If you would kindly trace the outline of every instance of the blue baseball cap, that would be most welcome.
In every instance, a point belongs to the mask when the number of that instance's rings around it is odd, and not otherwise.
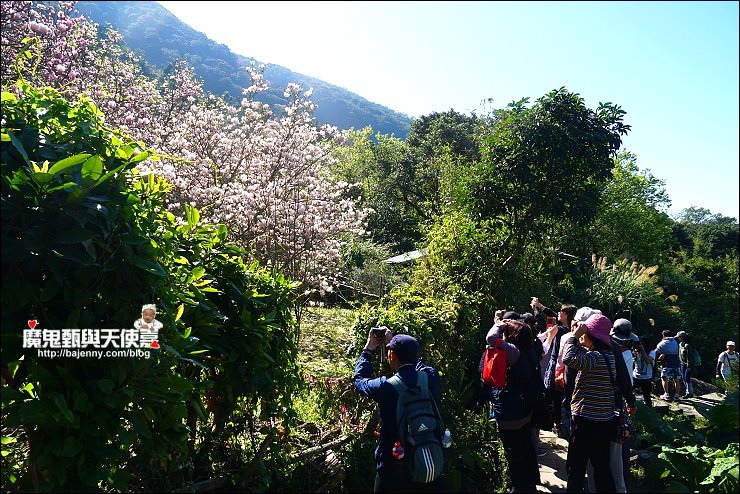
[[[412,336],[404,334],[395,334],[387,346],[388,350],[392,348],[401,361],[407,362],[418,358],[419,354],[420,346],[417,340]]]

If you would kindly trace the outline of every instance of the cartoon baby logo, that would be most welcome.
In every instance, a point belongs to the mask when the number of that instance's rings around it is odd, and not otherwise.
[[[156,306],[153,304],[145,304],[142,308],[141,318],[136,320],[134,323],[134,328],[141,331],[142,340],[150,339],[147,336],[152,336],[150,347],[156,349],[160,347],[156,338],[156,332],[163,327],[163,324],[155,318],[156,314]],[[155,332],[154,334],[147,334],[148,331]]]

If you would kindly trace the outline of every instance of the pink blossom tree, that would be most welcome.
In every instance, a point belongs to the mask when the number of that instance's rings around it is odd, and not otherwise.
[[[308,99],[311,93],[294,84],[289,85],[285,92],[288,103],[280,115],[273,115],[268,105],[255,101],[254,96],[268,88],[261,68],[253,64],[248,68],[252,82],[239,106],[233,106],[214,96],[203,97],[183,115],[179,124],[159,145],[162,151],[185,160],[163,160],[154,167],[175,186],[171,208],[178,209],[187,203],[198,207],[203,215],[211,221],[227,224],[232,238],[252,248],[256,257],[277,271],[306,282],[308,288],[330,290],[338,261],[342,235],[363,235],[366,213],[358,209],[351,198],[355,189],[351,184],[333,179],[328,170],[333,163],[331,147],[343,139],[343,134],[330,126],[316,127],[311,116],[316,106]]]
[[[300,86],[291,83],[284,92],[289,102],[276,116],[266,104],[255,101],[254,96],[270,87],[263,76],[264,66],[251,65],[248,70],[252,80],[240,105],[230,105],[220,98],[205,94],[191,67],[177,61],[172,72],[156,81],[142,74],[141,61],[121,45],[121,36],[110,28],[102,38],[97,37],[97,26],[83,17],[72,17],[75,2],[40,3],[12,1],[2,3],[2,87],[10,87],[19,75],[35,85],[56,87],[71,99],[83,95],[90,97],[105,114],[107,123],[127,130],[130,135],[165,154],[164,160],[143,162],[140,171],[161,174],[174,186],[169,206],[173,212],[182,212],[185,204],[197,207],[206,221],[227,224],[231,238],[252,251],[257,259],[278,272],[304,282],[305,295],[314,290],[329,291],[337,268],[342,236],[364,234],[366,211],[359,210],[352,198],[358,189],[331,176],[331,147],[340,144],[344,134],[329,126],[317,128],[313,120],[315,104],[310,101],[311,90],[304,92]]]

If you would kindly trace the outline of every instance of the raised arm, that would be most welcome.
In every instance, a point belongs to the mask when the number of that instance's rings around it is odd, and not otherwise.
[[[501,348],[506,349],[508,365],[512,365],[518,360],[520,353],[517,347],[503,340],[502,334],[506,324],[505,322],[495,324],[489,331],[486,337],[486,343],[492,347],[495,345],[497,339],[500,339]]]

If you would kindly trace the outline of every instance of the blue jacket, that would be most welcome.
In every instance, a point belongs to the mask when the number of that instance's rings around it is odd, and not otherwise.
[[[356,391],[378,402],[382,424],[379,438],[375,451],[376,469],[381,470],[386,462],[394,461],[392,457],[392,450],[393,444],[397,439],[397,430],[396,411],[398,400],[398,394],[392,384],[388,383],[388,378],[384,376],[372,379],[373,370],[369,352],[363,350],[356,365],[354,376]],[[430,393],[440,407],[440,389],[438,372],[433,368],[425,365],[420,359],[415,365],[407,364],[398,369],[397,373],[403,382],[410,387],[417,386],[417,371],[421,370],[428,374],[428,385]]]

